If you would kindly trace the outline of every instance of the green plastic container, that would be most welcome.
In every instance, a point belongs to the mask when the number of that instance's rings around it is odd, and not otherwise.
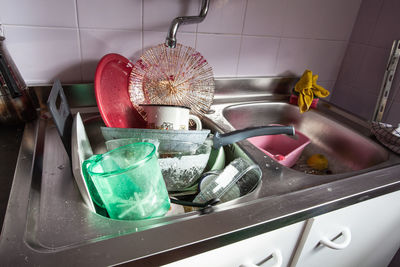
[[[162,216],[169,210],[170,204],[167,190],[161,173],[156,154],[156,148],[153,144],[144,142],[127,145],[117,148],[97,157],[93,157],[91,161],[87,165],[87,170],[108,213],[110,218],[124,220],[134,220],[150,218]]]

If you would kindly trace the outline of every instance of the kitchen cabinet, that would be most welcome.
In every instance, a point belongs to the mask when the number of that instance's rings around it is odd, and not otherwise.
[[[384,267],[388,265],[400,246],[400,191],[392,193],[361,202],[348,207],[331,212],[254,237],[191,257],[166,265],[167,266],[241,266],[245,267],[264,266],[282,267],[286,266],[307,267],[319,266],[330,267],[352,267],[356,266],[369,267]]]
[[[241,266],[245,267],[254,266],[283,267],[288,265],[302,232],[305,222],[300,222],[263,234],[241,241],[191,257],[166,265],[167,266],[172,267],[203,266]]]
[[[308,220],[301,240],[297,249],[291,266],[302,267],[311,267],[315,266],[334,267],[352,267],[356,266],[371,267],[387,266],[399,248],[400,244],[400,191],[385,195],[331,212],[316,217]]]

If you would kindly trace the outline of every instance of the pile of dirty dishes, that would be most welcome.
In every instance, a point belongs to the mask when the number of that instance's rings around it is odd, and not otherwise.
[[[234,131],[229,133],[212,135],[209,130],[168,130],[100,127],[108,152],[93,156],[80,116],[77,114],[74,121],[74,133],[73,138],[77,153],[73,153],[73,167],[79,188],[91,210],[101,214],[97,208],[104,208],[111,218],[132,220],[156,217],[164,215],[169,204],[169,196],[181,197],[192,196],[191,201],[196,197],[196,193],[200,192],[196,200],[197,204],[218,198],[224,202],[244,195],[252,191],[259,182],[261,177],[261,171],[258,166],[241,159],[234,160],[225,168],[225,159],[223,146],[234,143],[255,135],[276,134],[294,134],[294,127],[278,126],[261,126]],[[215,180],[212,184],[223,187],[223,191],[215,192],[214,188],[208,189],[198,188],[198,182],[201,176],[209,170],[223,170],[223,171],[214,176]],[[157,198],[150,200],[158,204],[154,206],[162,209],[147,209],[145,204],[139,204],[143,199],[144,203],[152,197],[137,193],[147,191],[168,200],[159,203]],[[128,152],[127,148],[132,148],[135,146],[150,146],[155,147],[147,158],[145,152],[143,160],[138,157],[131,159],[131,157],[142,150],[138,149]],[[142,169],[149,158],[155,158],[156,170],[160,175],[150,172],[139,172],[136,178],[134,170]],[[153,175],[157,181],[150,184],[135,182],[135,179],[153,180]],[[116,157],[118,151],[123,152],[123,156],[129,158],[130,166],[122,157]],[[122,180],[119,183],[108,182],[108,178],[116,176],[112,181]],[[156,184],[162,184],[164,191],[159,188],[151,188]],[[81,182],[80,176],[84,177],[85,182]],[[124,190],[118,189],[118,185],[123,186]],[[81,146],[86,143],[87,148]],[[204,196],[207,192],[212,194]],[[250,182],[245,182],[251,177]],[[202,185],[206,184],[204,179]],[[243,168],[240,164],[247,167]],[[94,208],[93,203],[97,204]]]
[[[294,135],[294,128],[291,126],[257,126],[234,131],[224,134],[208,135],[210,131],[202,130],[198,131],[184,130],[168,130],[146,129],[133,129],[119,128],[101,127],[102,134],[107,141],[106,144],[108,148],[114,148],[134,141],[153,140],[157,141],[158,148],[159,162],[168,191],[183,191],[191,187],[198,179],[203,172],[213,151],[218,154],[223,150],[222,146],[237,142],[253,136],[265,135],[288,134]],[[197,140],[192,142],[189,140]],[[219,158],[219,156],[211,158]]]
[[[124,138],[106,141],[106,145],[108,150],[114,149],[118,147],[137,142],[147,141],[157,146],[158,162],[168,191],[181,191],[193,185],[201,175],[206,167],[212,149],[210,145],[206,143],[201,144],[177,140],[158,140],[134,138]]]
[[[107,127],[132,128],[147,128],[179,129],[183,124],[179,123],[186,118],[179,118],[180,122],[171,128],[170,121],[164,121],[168,124],[163,125],[162,121],[159,125],[152,117],[154,113],[165,114],[167,109],[173,113],[186,111],[199,115],[208,111],[214,98],[214,81],[212,69],[202,55],[190,48],[179,44],[176,49],[168,48],[162,44],[146,52],[135,64],[121,55],[113,53],[105,55],[99,62],[96,69],[94,85],[96,100],[102,119]],[[152,52],[158,53],[168,52],[155,58]],[[197,125],[197,129],[202,128]]]
[[[262,174],[260,167],[249,160],[241,158],[236,158],[225,167],[222,166],[213,170],[203,173],[209,160],[211,149],[211,142],[207,141],[202,144],[199,144],[176,140],[156,140],[146,139],[146,141],[152,143],[158,147],[158,161],[166,187],[169,192],[173,192],[189,190],[193,190],[193,185],[195,186],[194,191],[198,192],[192,203],[205,203],[213,199],[218,199],[222,202],[226,202],[240,197],[250,192],[259,184]],[[117,149],[132,143],[144,141],[139,138],[126,138],[106,141],[107,149]],[[197,184],[200,178],[202,180]]]

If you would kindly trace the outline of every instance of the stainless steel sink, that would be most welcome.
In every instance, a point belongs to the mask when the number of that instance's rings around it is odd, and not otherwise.
[[[123,242],[125,236],[135,237],[130,245],[135,248],[134,253],[128,252],[132,249],[128,246],[124,249],[126,256],[116,259],[114,255],[106,261],[100,260],[103,264],[110,265],[132,259],[136,259],[194,242],[194,239],[183,237],[185,241],[174,236],[182,224],[190,224],[187,230],[201,226],[204,222],[200,212],[194,211],[186,213],[182,212],[151,219],[132,221],[114,220],[92,212],[87,207],[81,197],[70,168],[70,162],[54,124],[50,119],[41,119],[26,126],[18,162],[17,170],[10,202],[11,208],[5,221],[6,236],[13,232],[17,234],[6,240],[1,238],[0,248],[15,242],[22,242],[27,258],[46,254],[49,258],[66,257],[72,257],[83,248],[89,248],[87,257],[83,262],[90,263],[99,263],[98,254],[102,249],[97,247],[105,243]],[[90,118],[90,122],[85,125],[90,142],[95,153],[103,153],[107,150],[99,127],[104,125],[101,120],[93,119],[93,114],[82,114],[82,118]],[[228,161],[241,155],[241,149],[235,145],[226,149],[226,156]],[[156,241],[160,236],[168,238],[164,231],[171,231],[172,224],[178,228],[170,232],[173,243],[168,242],[164,243]],[[235,201],[231,203],[224,203],[220,205],[231,210]],[[13,260],[22,256],[11,254]],[[207,220],[212,219],[214,214],[210,214]],[[108,249],[112,249],[113,245],[107,245]],[[14,218],[22,216],[23,220]],[[5,252],[0,249],[0,255]]]
[[[350,128],[336,121],[333,117],[323,113],[319,110],[312,109],[302,114],[299,111],[298,107],[284,102],[262,102],[260,103],[253,103],[234,105],[229,106],[223,109],[222,113],[224,117],[235,129],[239,129],[251,126],[259,126],[272,124],[293,125],[297,131],[299,131],[309,138],[311,142],[305,149],[297,164],[293,168],[301,171],[305,169],[306,159],[317,152],[327,157],[329,164],[328,172],[322,172],[325,174],[336,174],[365,169],[386,161],[389,157],[389,153],[380,145]]]
[[[249,127],[273,124],[292,125],[299,131],[310,139],[311,143],[306,146],[298,162],[291,168],[285,167],[268,156],[251,143],[245,140],[238,143],[245,153],[253,160],[259,164],[263,171],[263,182],[257,192],[257,197],[265,197],[273,195],[280,195],[313,188],[337,181],[345,181],[354,177],[380,170],[400,164],[400,157],[380,144],[371,133],[369,123],[321,99],[318,104],[317,108],[301,114],[297,106],[289,103],[290,90],[294,85],[286,80],[267,79],[263,80],[244,80],[238,80],[238,85],[246,90],[235,87],[235,83],[230,80],[223,80],[219,82],[221,89],[221,96],[217,97],[212,109],[204,120],[213,124],[215,129],[221,132],[228,132]],[[316,153],[325,155],[329,163],[328,171],[320,172],[310,172],[308,168],[304,168],[307,158]],[[260,84],[275,84],[272,89],[260,90]],[[240,98],[228,93],[236,90],[240,91]]]
[[[25,264],[45,266],[63,265],[107,266],[133,262],[139,266],[160,265],[216,248],[324,213],[400,189],[400,157],[383,147],[373,139],[366,123],[342,110],[322,101],[317,108],[300,116],[296,106],[287,105],[288,95],[282,92],[291,87],[295,79],[252,79],[246,80],[224,79],[216,81],[217,91],[211,111],[203,119],[204,125],[213,131],[226,132],[246,127],[275,123],[292,125],[311,139],[312,143],[303,154],[318,152],[327,155],[332,166],[336,166],[330,175],[313,175],[280,165],[246,140],[225,147],[228,157],[233,158],[244,154],[262,167],[262,182],[253,192],[238,199],[216,206],[210,214],[193,212],[140,221],[121,221],[109,219],[90,211],[83,202],[71,172],[70,162],[55,127],[50,119],[42,118],[35,122],[26,125],[21,145],[6,215],[0,239],[0,266],[19,266]],[[95,154],[104,151],[103,142],[95,129],[87,129]],[[94,109],[78,107],[73,110],[89,114]],[[84,88],[79,87],[79,96]]]

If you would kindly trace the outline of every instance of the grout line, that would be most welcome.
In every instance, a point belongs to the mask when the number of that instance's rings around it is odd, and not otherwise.
[[[281,39],[284,36],[285,30],[287,27],[287,17],[289,13],[289,9],[290,3],[289,5],[290,0],[286,1],[286,4],[284,10],[286,10],[285,14],[282,19],[281,24],[280,32],[279,35]]]
[[[196,30],[195,37],[195,46],[194,47],[197,52],[198,37],[198,34]]]
[[[369,43],[358,42],[354,41],[348,41],[349,43],[350,44],[364,46],[373,48],[382,49],[388,49],[387,47],[374,45]]]
[[[240,36],[242,35],[247,37],[251,37],[278,38],[287,39],[306,40],[324,41],[337,42],[348,42],[348,40],[342,39],[331,39],[319,38],[299,37],[292,36],[272,35],[264,35],[266,34],[261,35],[249,34],[241,33],[243,34],[233,33],[213,33],[203,32],[199,32],[197,33],[208,35],[217,35],[236,36]]]
[[[240,35],[239,53],[238,54],[237,61],[236,65],[235,76],[238,77],[239,65],[240,60],[241,56],[243,40],[244,24],[245,26],[246,16],[247,12],[248,0],[246,0],[244,11],[244,13],[242,27]]]
[[[2,24],[2,25],[10,27],[25,28],[35,28],[52,29],[73,29],[73,30],[77,28],[75,27],[57,26],[47,26],[37,25],[13,24]]]
[[[334,88],[335,88],[338,81],[343,74],[344,65],[347,53],[348,53],[350,45],[351,45],[349,40],[348,42],[347,40],[347,44],[345,41],[345,47],[344,52],[340,61],[340,65],[337,72],[335,81],[334,82],[332,86],[332,90],[330,95],[331,99],[334,92]],[[355,76],[356,76],[358,72],[357,72]]]
[[[273,70],[273,74],[276,75],[277,75],[277,70],[279,55],[281,52],[281,48],[282,38],[279,38],[278,46],[277,51],[275,57],[275,61]]]
[[[51,29],[55,29],[74,30],[78,28],[74,27],[56,26],[49,26],[33,25],[5,24],[1,24],[8,27],[25,28],[32,28]],[[84,30],[98,30],[117,31],[136,32],[142,31],[142,29],[127,29],[115,28],[95,27],[79,27],[79,29]],[[76,20],[78,20],[77,17]],[[79,22],[80,21],[76,22],[79,23]],[[151,30],[150,30],[148,31],[153,31]],[[76,1],[78,0],[74,0]]]
[[[215,33],[199,32],[182,32],[185,33],[196,33],[206,35],[213,35],[228,36],[234,36],[239,37],[242,35],[239,33]]]
[[[275,60],[273,70],[273,75],[278,75],[277,70],[278,66],[279,56],[281,53],[281,51],[282,39],[286,39],[285,38],[289,39],[291,38],[283,37],[285,30],[286,26],[286,22],[285,19],[288,14],[289,13],[285,13],[285,17],[283,17],[278,39],[279,38],[277,51],[275,54]],[[285,10],[289,10],[289,1],[286,1],[286,3]],[[280,73],[279,75],[281,75]]]
[[[144,0],[142,0],[141,3],[141,14],[142,12],[141,17],[141,54],[145,53],[144,52]]]
[[[364,57],[363,56],[360,63],[360,67],[364,65],[366,61],[366,57],[367,49],[371,47],[374,48],[382,48],[371,45],[372,38],[376,29],[376,27],[380,18],[384,3],[382,2],[380,7],[379,8],[379,12],[375,22],[369,35],[366,41],[366,43],[359,42],[355,42],[352,40],[352,36],[354,33],[354,29],[357,22],[357,19],[360,14],[361,6],[359,8],[357,16],[353,25],[353,29],[351,34],[347,43],[346,49],[342,59],[341,65],[335,82],[334,86],[335,88],[337,83],[338,84],[340,78],[343,70],[344,62],[347,52],[349,49],[350,45],[356,45],[365,46]],[[354,80],[356,83],[359,79],[360,72],[357,70],[354,76]],[[332,96],[335,93],[333,92]]]
[[[194,48],[197,52],[197,47],[198,33],[199,23],[196,24],[195,37],[195,43]],[[202,1],[200,1],[200,5],[199,5],[197,13],[199,14],[201,9],[202,3]],[[210,12],[211,5],[211,1],[209,4],[209,7],[208,12]],[[206,17],[205,20],[207,17],[206,15]]]
[[[80,27],[80,29],[85,30],[89,30],[98,31],[96,30],[103,31],[115,31],[132,32],[137,32],[144,31],[141,29],[128,29],[112,28],[108,28],[92,27]]]
[[[275,61],[273,69],[273,73],[275,76],[278,75],[277,70],[278,66],[279,56],[281,54],[281,50],[282,40],[285,39],[291,39],[287,37],[283,37],[285,30],[286,26],[286,22],[285,19],[288,14],[289,13],[285,13],[285,17],[283,17],[283,21],[281,23],[281,28],[279,34],[279,38],[277,51],[275,57]],[[289,10],[289,1],[286,1],[286,3],[285,10]],[[279,75],[281,75],[280,73]]]
[[[80,62],[80,78],[82,83],[84,79],[83,76],[83,61],[81,37],[81,32],[79,24],[78,8],[78,4],[77,1],[79,0],[75,0],[75,16],[77,28],[78,34],[78,42]]]
[[[379,8],[379,12],[375,22],[373,28],[370,33],[370,34],[367,39],[367,43],[369,44],[372,40],[372,38],[374,34],[379,21],[383,14],[382,13],[383,8],[384,4],[384,1],[381,1],[381,4]],[[357,18],[359,14],[358,12],[357,16]],[[354,26],[353,24],[353,28],[354,30]],[[361,10],[361,5],[360,8]]]
[[[260,35],[248,34],[226,33],[214,33],[202,32],[197,30],[192,32],[188,31],[181,31],[182,33],[195,34],[213,35],[232,36],[236,36],[257,37],[282,38],[285,39],[308,40],[322,41],[341,42],[348,42],[348,40],[330,39],[318,38],[296,37],[287,36],[269,35]],[[34,28],[57,29],[76,29],[75,27],[55,26],[28,25],[6,24],[1,25],[15,27]],[[93,27],[80,27],[80,29],[86,30],[100,30],[119,31],[136,32],[140,31],[144,31],[143,22],[143,17],[142,20],[142,29],[125,29],[115,28]],[[152,32],[165,32],[160,30],[145,30]],[[367,45],[369,46],[379,48],[384,48],[371,45]]]
[[[195,45],[194,46],[195,50],[197,50],[197,46],[198,34],[198,23],[196,27],[195,38]]]

